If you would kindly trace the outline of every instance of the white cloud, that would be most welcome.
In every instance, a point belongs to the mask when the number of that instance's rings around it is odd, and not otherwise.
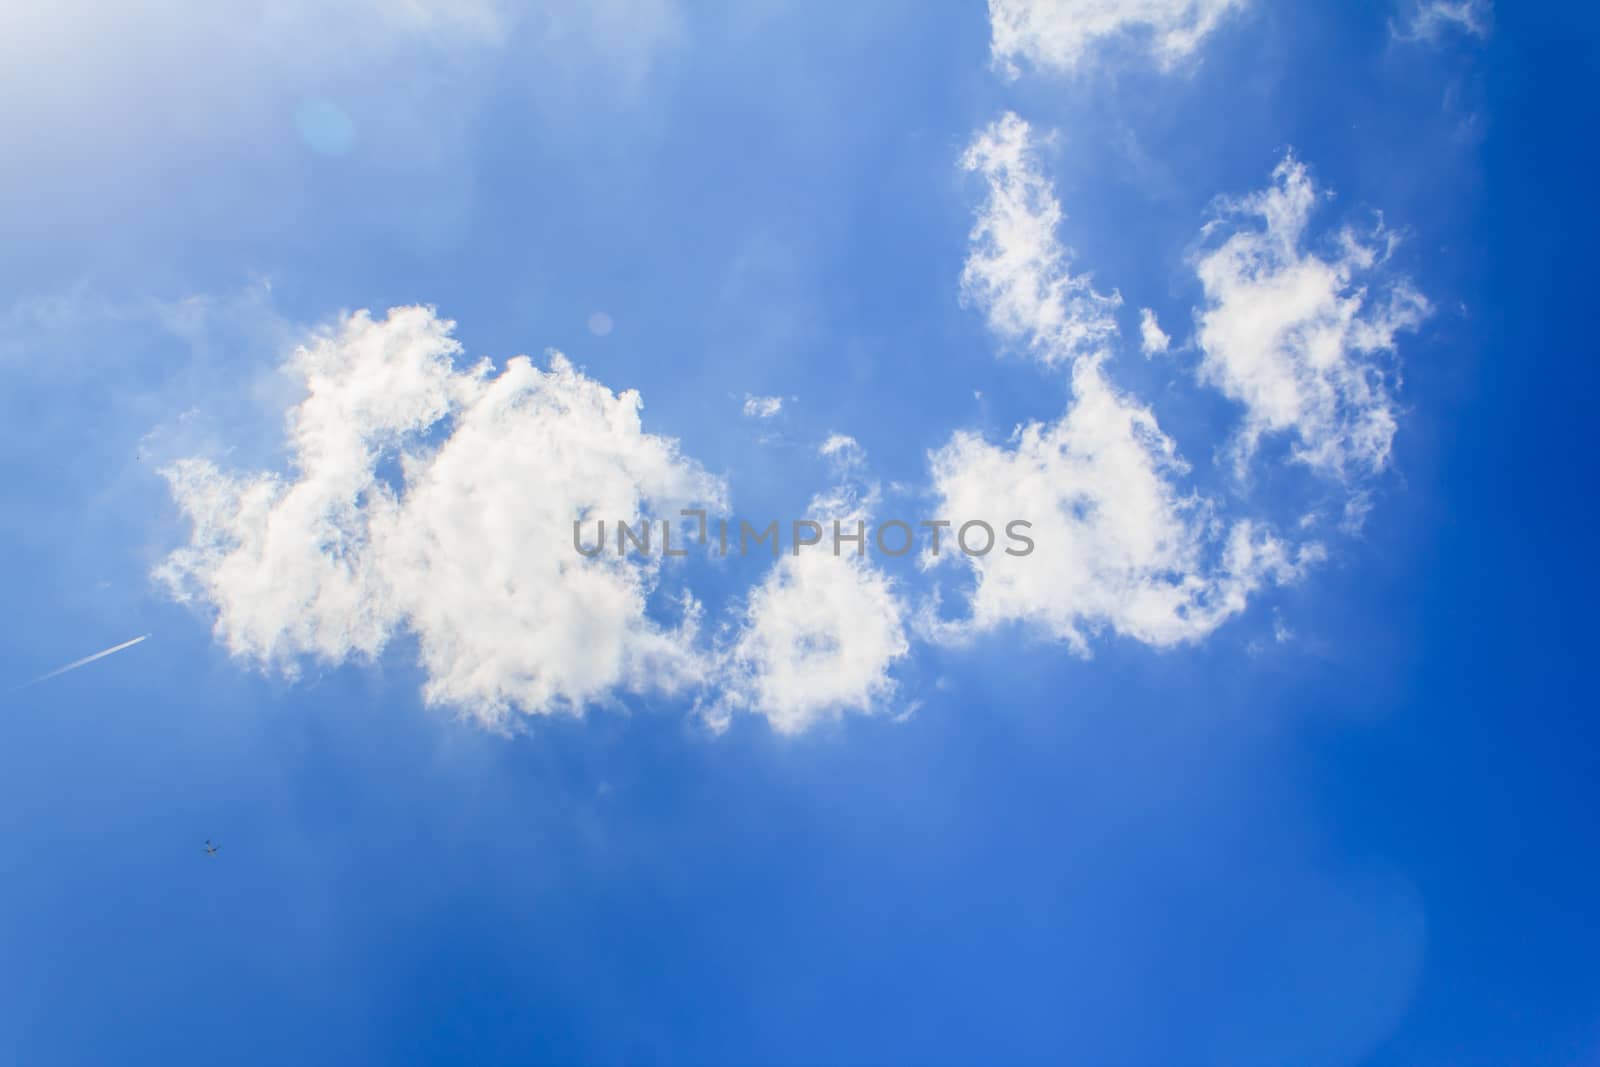
[[[1191,54],[1228,13],[1243,8],[1244,0],[989,0],[993,58],[1010,77],[1019,74],[1019,60],[1046,70],[1071,70],[1080,66],[1096,49],[1115,41],[1130,41],[1153,56],[1162,68],[1171,68]]]
[[[1070,251],[1061,245],[1055,233],[1062,218],[1060,206],[1039,170],[1029,125],[1012,112],[986,127],[963,157],[963,167],[983,175],[988,191],[971,236],[972,247],[962,275],[963,295],[983,308],[991,328],[1004,339],[1022,342],[1037,359],[1051,365],[1099,350],[1116,332],[1114,312],[1122,300],[1117,293],[1107,296],[1095,292],[1088,277],[1070,273]]]
[[[897,688],[889,670],[909,650],[903,604],[890,579],[846,542],[834,556],[833,522],[838,521],[844,534],[854,534],[862,523],[871,537],[870,511],[876,501],[876,492],[849,484],[811,501],[807,515],[823,526],[823,543],[783,556],[747,598],[742,625],[722,665],[723,694],[707,713],[708,720],[719,729],[727,726],[735,710],[762,714],[779,733],[794,734],[848,711],[869,714],[885,711]],[[859,456],[859,448],[850,438],[834,435],[840,450]]]
[[[1053,229],[1061,215],[1052,190],[1033,162],[1027,126],[1009,115],[985,131],[971,154],[990,177],[991,193],[980,214],[967,267],[968,288],[1000,336],[1025,343],[1045,364],[1070,363],[1073,399],[1060,420],[1020,427],[1007,446],[992,445],[973,433],[958,433],[931,457],[940,514],[962,521],[983,520],[1001,532],[1014,520],[1030,521],[1034,550],[1026,556],[1008,555],[1002,547],[980,557],[942,554],[941,559],[965,559],[976,579],[968,618],[954,623],[928,623],[935,636],[956,637],[1014,620],[1030,621],[1085,652],[1089,635],[1105,627],[1158,647],[1203,637],[1244,606],[1249,593],[1267,581],[1288,581],[1321,553],[1316,547],[1293,550],[1248,520],[1224,526],[1211,503],[1176,488],[1187,467],[1149,409],[1114,389],[1103,369],[1116,328],[1109,299],[1096,297],[1083,280],[1070,277]]]
[[[1199,376],[1245,406],[1244,424],[1237,445],[1241,467],[1265,434],[1292,434],[1294,458],[1318,471],[1340,477],[1386,465],[1397,424],[1391,373],[1383,364],[1401,330],[1415,328],[1430,310],[1427,301],[1403,278],[1384,284],[1374,272],[1391,251],[1396,239],[1380,227],[1366,238],[1347,228],[1340,231],[1327,257],[1305,247],[1305,233],[1318,196],[1305,167],[1290,156],[1275,169],[1270,187],[1224,206],[1222,216],[1207,227],[1208,238],[1227,232],[1227,238],[1197,257],[1196,267],[1207,301],[1198,314],[1197,341],[1203,353]]]
[[[820,455],[835,458],[838,462],[849,464],[859,461],[862,457],[861,447],[852,436],[835,433],[829,436],[818,449]]]
[[[1488,0],[1421,0],[1413,6],[1407,23],[1403,27],[1391,22],[1391,33],[1399,40],[1435,42],[1447,31],[1454,31],[1485,39],[1490,35],[1491,10]]]
[[[1158,647],[1202,638],[1245,606],[1248,595],[1267,581],[1290,581],[1321,552],[1314,547],[1294,550],[1246,520],[1225,528],[1209,502],[1175,488],[1186,467],[1150,410],[1116,391],[1105,378],[1099,359],[1082,359],[1074,366],[1072,404],[1057,422],[1027,424],[1007,446],[992,445],[973,433],[959,433],[931,458],[940,514],[988,521],[999,533],[1016,518],[1031,522],[1032,554],[1012,557],[999,547],[984,557],[964,557],[977,578],[969,615],[953,631],[984,630],[1015,619],[1031,622],[1086,653],[1088,637],[1103,627]]]
[[[781,410],[783,405],[783,398],[776,396],[761,396],[746,394],[743,406],[743,414],[748,417],[764,419],[775,417]]]
[[[1141,350],[1147,357],[1168,351],[1170,344],[1170,336],[1161,329],[1153,309],[1143,308],[1141,312],[1140,326],[1141,336]]]
[[[286,369],[304,384],[303,399],[288,411],[288,473],[226,473],[206,459],[182,458],[164,472],[193,533],[155,572],[175,597],[213,611],[215,635],[236,657],[294,676],[308,657],[332,664],[375,657],[403,632],[417,638],[428,703],[460,707],[491,728],[511,725],[516,713],[577,712],[620,691],[700,692],[712,723],[724,727],[735,712],[762,714],[779,733],[796,733],[831,716],[884,711],[897,690],[889,669],[909,651],[904,606],[891,581],[866,557],[831,553],[833,519],[848,533],[867,520],[878,493],[855,480],[864,456],[853,437],[832,434],[818,450],[833,460],[847,483],[812,501],[808,515],[824,525],[828,543],[783,556],[742,602],[737,621],[716,650],[700,639],[701,606],[686,594],[679,601],[680,622],[661,623],[650,607],[660,579],[661,554],[581,558],[573,547],[573,519],[583,516],[582,544],[592,547],[602,517],[614,550],[616,518],[675,517],[685,505],[724,511],[725,488],[663,438],[643,432],[637,393],[614,394],[553,353],[548,372],[517,356],[496,372],[487,361],[462,369],[452,324],[424,307],[396,308],[380,321],[360,312],[298,348]]]
[[[650,619],[645,609],[658,577],[659,555],[582,559],[571,544],[574,517],[613,520],[676,514],[680,504],[722,507],[723,488],[666,439],[642,431],[637,393],[614,394],[552,353],[548,372],[517,356],[496,375],[487,360],[467,371],[454,367],[460,346],[431,308],[395,308],[381,321],[360,312],[296,351],[290,368],[305,381],[306,396],[289,417],[290,472],[232,475],[203,460],[181,460],[166,471],[175,498],[193,525],[192,537],[156,573],[177,595],[215,610],[215,634],[235,655],[293,674],[304,655],[332,662],[375,655],[402,629],[418,639],[428,702],[460,706],[490,725],[505,725],[513,708],[530,713],[575,710],[614,690],[672,689],[701,680],[705,667],[692,648],[699,607],[685,599],[682,624],[669,628]]]

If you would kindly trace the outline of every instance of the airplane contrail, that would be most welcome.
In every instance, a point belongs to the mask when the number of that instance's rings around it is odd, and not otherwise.
[[[145,634],[107,649],[75,661],[39,677],[17,688],[14,692],[21,690],[79,668],[92,662],[128,648],[147,639],[151,635]]]

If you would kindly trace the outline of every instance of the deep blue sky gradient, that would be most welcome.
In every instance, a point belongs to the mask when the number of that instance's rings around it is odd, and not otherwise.
[[[280,123],[211,144],[167,114],[170,138],[40,146],[34,171],[5,179],[0,291],[20,304],[72,293],[59,317],[13,313],[0,337],[0,582],[8,592],[0,664],[18,682],[144,631],[143,646],[0,700],[0,1060],[20,1064],[996,1062],[1465,1065],[1600,1064],[1600,739],[1589,669],[1596,601],[1593,475],[1596,15],[1579,5],[1499,5],[1491,40],[1402,47],[1388,40],[1386,5],[1263,4],[1207,42],[1192,75],[1127,70],[1079,85],[993,75],[982,8],[826,5],[727,24],[700,8],[641,95],[537,94],[514,50],[468,70],[426,68],[433,90],[330,84],[272,86],[261,109]],[[787,740],[751,717],[711,738],[672,703],[637,701],[500,738],[420,703],[414,645],[400,640],[379,661],[268,679],[227,658],[199,614],[164,601],[147,572],[185,536],[161,481],[135,455],[141,437],[193,407],[223,430],[243,467],[275,462],[280,320],[312,325],[343,309],[426,301],[457,321],[471,357],[562,349],[611,387],[643,390],[646,424],[729,478],[740,513],[785,513],[828,483],[814,443],[834,429],[857,436],[884,480],[925,481],[925,453],[961,425],[1002,437],[1017,420],[1058,415],[1066,383],[996,349],[956,291],[976,192],[955,165],[973,130],[1009,106],[1060,137],[1046,153],[1079,267],[1123,293],[1126,335],[1149,304],[1177,338],[1199,293],[1183,262],[1213,197],[1257,189],[1289,145],[1337,195],[1325,222],[1383,216],[1407,236],[1396,257],[1439,311],[1402,349],[1406,415],[1366,527],[1298,586],[1270,592],[1203,645],[1166,652],[1103,638],[1087,660],[1016,630],[955,650],[921,647],[901,678],[924,704],[908,722],[856,718]],[[1223,412],[1160,388],[1165,368],[1128,349],[1111,373],[1149,397],[1209,488],[1227,489],[1209,460]],[[295,138],[294,105],[310,95],[345,100],[356,134],[348,156],[319,156]],[[217,294],[229,309],[183,339],[139,309],[195,293]],[[745,392],[796,395],[767,447],[737,411]],[[423,151],[385,138],[384,100],[444,123]],[[715,609],[759,571],[703,574]],[[599,308],[618,324],[605,339],[584,329]]]

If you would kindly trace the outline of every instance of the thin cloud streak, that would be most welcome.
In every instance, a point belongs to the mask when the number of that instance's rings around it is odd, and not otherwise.
[[[136,645],[147,639],[151,635],[145,634],[68,664],[41,676],[13,690],[19,691],[77,669],[95,661]]]

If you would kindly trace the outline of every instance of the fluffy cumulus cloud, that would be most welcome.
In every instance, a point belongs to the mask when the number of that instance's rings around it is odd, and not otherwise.
[[[1293,550],[1246,519],[1224,528],[1210,503],[1175,486],[1187,469],[1150,411],[1108,383],[1099,359],[1086,358],[1075,364],[1072,403],[1060,420],[1026,425],[1004,447],[961,432],[933,455],[934,484],[942,514],[984,519],[998,530],[1017,518],[1028,521],[1033,550],[1023,557],[999,550],[966,559],[976,576],[967,625],[982,630],[1015,620],[1030,622],[1085,652],[1089,635],[1106,628],[1158,647],[1200,639],[1245,606],[1248,595],[1267,581],[1289,581],[1320,554],[1314,546]]]
[[[621,692],[686,694],[714,728],[753,713],[788,735],[848,713],[885,713],[899,698],[896,677],[913,633],[953,642],[1009,623],[1025,623],[1083,653],[1106,631],[1161,648],[1204,639],[1266,585],[1294,581],[1324,553],[1316,542],[1295,543],[1185,487],[1190,470],[1149,406],[1113,383],[1121,295],[1099,291],[1060,239],[1063,211],[1040,166],[1033,130],[1009,112],[979,132],[961,162],[983,185],[960,290],[1002,343],[1067,374],[1065,408],[1056,419],[1026,422],[1001,444],[960,431],[930,453],[930,495],[951,522],[986,521],[998,536],[984,555],[950,531],[929,568],[960,568],[968,599],[954,617],[937,617],[934,589],[912,628],[906,590],[834,532],[871,534],[878,494],[857,441],[836,433],[820,445],[840,484],[809,502],[821,542],[795,550],[796,530],[783,530],[781,553],[710,638],[700,635],[702,608],[690,593],[665,594],[662,552],[622,554],[616,521],[675,519],[683,507],[725,512],[725,487],[663,437],[644,431],[638,394],[613,392],[553,352],[543,371],[526,357],[465,367],[450,324],[425,307],[397,308],[381,320],[357,313],[298,348],[288,366],[305,390],[289,412],[287,473],[226,471],[201,458],[176,461],[165,473],[193,533],[156,571],[176,596],[211,610],[217,638],[239,657],[293,674],[308,658],[333,663],[378,656],[399,634],[415,638],[426,677],[424,696],[502,728],[522,713],[576,712]],[[1345,482],[1353,510],[1370,497],[1351,477],[1386,465],[1396,427],[1395,338],[1428,314],[1426,300],[1385,269],[1394,235],[1346,228],[1317,244],[1306,239],[1318,194],[1304,166],[1289,157],[1262,191],[1222,204],[1193,259],[1205,299],[1194,315],[1199,380],[1240,404],[1236,454],[1242,465],[1268,435],[1282,435],[1295,461]],[[997,57],[1070,68],[1098,41],[1131,32],[1167,64],[1191,52],[1236,0],[991,0]],[[1141,310],[1138,347],[1149,356],[1172,342],[1149,309]],[[756,420],[779,415],[783,399],[747,394],[742,411]],[[605,521],[605,550],[590,556],[576,550],[575,518],[593,541]]]
[[[449,321],[412,306],[378,319],[359,312],[297,348],[287,367],[304,389],[289,411],[287,473],[225,471],[205,459],[181,459],[165,472],[193,533],[156,571],[176,596],[211,610],[217,638],[239,657],[293,674],[308,658],[334,663],[377,656],[401,633],[415,638],[426,677],[424,696],[502,728],[518,713],[574,712],[621,692],[686,694],[717,728],[748,712],[788,735],[847,713],[884,713],[898,700],[896,668],[911,649],[906,593],[867,554],[833,550],[833,528],[868,531],[878,496],[857,441],[835,433],[819,446],[841,484],[810,502],[824,543],[793,551],[794,535],[713,638],[701,637],[698,601],[662,590],[662,553],[621,553],[616,522],[677,517],[685,506],[725,511],[725,486],[642,425],[637,393],[614,393],[553,352],[543,371],[526,357],[465,367]],[[983,556],[949,535],[936,565],[965,568],[966,607],[954,619],[919,613],[917,633],[952,642],[1009,623],[1026,623],[1082,652],[1104,631],[1160,647],[1204,639],[1266,585],[1293,581],[1324,552],[1316,543],[1296,544],[1184,487],[1189,469],[1150,408],[1111,381],[1119,297],[1097,293],[1058,238],[1062,210],[1039,167],[1029,126],[1009,113],[979,133],[964,161],[986,184],[963,276],[964,292],[1000,339],[1069,374],[1070,395],[1059,418],[1023,424],[1004,444],[959,432],[930,454],[932,498],[951,521],[986,520],[999,536]],[[1319,251],[1304,239],[1317,194],[1304,167],[1288,158],[1265,190],[1224,205],[1195,261],[1206,299],[1195,315],[1200,377],[1242,404],[1241,456],[1269,432],[1290,435],[1295,457],[1320,472],[1382,467],[1395,429],[1394,399],[1381,359],[1427,306],[1404,281],[1377,282],[1391,237],[1342,230]],[[1148,353],[1169,345],[1152,312],[1142,314],[1139,346]],[[590,549],[606,521],[606,550],[590,557],[575,550],[575,518]],[[776,414],[777,398],[748,396],[747,414]],[[1024,520],[1025,555],[1012,521]]]
[[[1245,605],[1248,594],[1264,582],[1290,580],[1320,552],[1313,546],[1293,550],[1247,520],[1224,525],[1210,503],[1177,487],[1187,467],[1149,409],[1115,389],[1104,372],[1114,328],[1108,302],[1070,274],[1053,230],[1062,212],[1031,156],[1027,126],[1009,115],[980,135],[972,154],[990,178],[990,199],[981,209],[968,266],[969,288],[999,335],[1025,343],[1043,362],[1072,365],[1072,397],[1066,412],[1055,422],[1028,424],[1003,447],[962,432],[931,456],[941,513],[1003,526],[1015,520],[1030,521],[1035,549],[1023,557],[998,551],[964,558],[975,574],[968,619],[935,627],[946,635],[1024,619],[1086,651],[1088,635],[1105,628],[1157,646],[1201,638]]]
[[[822,544],[782,557],[747,598],[739,631],[722,664],[723,692],[708,715],[714,726],[726,726],[735,710],[763,714],[779,733],[796,734],[823,720],[849,712],[869,714],[886,710],[896,691],[891,667],[909,652],[905,607],[892,581],[850,542],[835,542],[835,532],[850,536],[864,530],[871,538],[870,512],[876,501],[876,492],[853,478],[811,501],[807,515],[821,526]],[[851,438],[834,434],[822,449],[846,470],[858,469],[862,451]]]
[[[177,596],[214,610],[216,636],[237,656],[292,672],[306,655],[330,662],[377,655],[401,630],[415,635],[427,677],[425,699],[466,709],[491,725],[505,724],[513,708],[532,713],[578,709],[616,689],[670,690],[702,679],[706,665],[694,650],[698,607],[685,598],[675,619],[661,623],[647,608],[659,577],[660,557],[607,552],[586,560],[573,550],[573,519],[635,520],[687,506],[722,507],[723,487],[663,438],[643,431],[637,393],[615,394],[554,353],[543,372],[524,356],[510,360],[497,374],[487,361],[463,370],[451,324],[424,307],[396,308],[380,321],[360,312],[296,351],[290,365],[306,392],[289,417],[290,473],[229,473],[200,458],[180,461],[166,471],[173,494],[192,525],[192,536],[156,572]]]
[[[1097,351],[1116,333],[1115,313],[1121,296],[1096,293],[1088,277],[1070,272],[1070,254],[1056,236],[1063,212],[1038,164],[1030,125],[1011,112],[986,127],[963,157],[963,167],[983,177],[987,193],[971,235],[972,247],[962,274],[963,296],[984,310],[991,329],[1008,341],[1020,344],[1045,364],[1055,364]]]
[[[1017,76],[1023,63],[1040,69],[1062,71],[1078,68],[1100,47],[1116,42],[1131,43],[1151,54],[1162,68],[1172,67],[1194,53],[1204,38],[1230,13],[1243,7],[1245,0],[989,0],[993,58],[1010,76]]]
[[[1384,279],[1380,270],[1396,239],[1380,226],[1370,235],[1342,228],[1324,250],[1307,247],[1307,229],[1319,196],[1305,166],[1290,156],[1276,168],[1268,188],[1225,205],[1221,216],[1208,227],[1209,246],[1195,258],[1206,301],[1198,313],[1196,338],[1202,353],[1199,375],[1245,408],[1237,454],[1242,465],[1266,434],[1289,434],[1294,459],[1339,479],[1385,467],[1397,426],[1392,359],[1398,333],[1416,327],[1429,311],[1428,303],[1404,278]]]

